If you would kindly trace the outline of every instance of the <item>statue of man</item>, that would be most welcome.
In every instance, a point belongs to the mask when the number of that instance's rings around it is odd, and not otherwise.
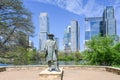
[[[46,60],[48,64],[49,69],[47,70],[51,72],[52,71],[60,71],[59,68],[58,61],[57,63],[58,56],[57,51],[58,53],[58,50],[56,42],[53,38],[55,36],[52,34],[48,34],[48,38],[50,38],[46,41],[45,45],[46,59]],[[54,67],[52,67],[52,64],[54,64]]]

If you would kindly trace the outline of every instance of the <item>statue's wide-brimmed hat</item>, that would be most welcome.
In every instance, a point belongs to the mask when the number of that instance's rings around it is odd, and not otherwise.
[[[48,34],[48,37],[54,37],[54,35],[52,34]]]

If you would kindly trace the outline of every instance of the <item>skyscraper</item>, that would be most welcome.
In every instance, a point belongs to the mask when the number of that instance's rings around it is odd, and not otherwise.
[[[39,44],[40,46],[39,47],[40,51],[43,51],[45,46],[45,42],[48,38],[48,36],[47,36],[49,33],[49,23],[48,14],[46,13],[40,13],[39,20],[40,18],[40,31],[39,40]]]
[[[54,39],[56,42],[58,50],[59,50],[59,38],[55,37]]]
[[[116,44],[119,40],[118,41],[118,36],[116,34],[116,21],[114,15],[114,10],[113,6],[107,6],[103,13],[103,16],[101,17],[96,17],[86,18],[85,20],[87,24],[86,26],[85,33],[85,42],[89,40],[91,40],[92,37],[96,35],[100,35],[99,34],[102,36],[106,36],[107,35],[112,36],[114,40],[114,44]]]
[[[78,23],[78,21],[74,20],[72,20],[71,23],[71,51],[74,52],[81,50],[80,49],[80,29]]]
[[[71,26],[66,26],[68,27],[64,30],[64,34],[63,43],[65,52],[70,52],[71,50]]]
[[[111,35],[109,36],[113,35],[116,35],[116,21],[114,15],[114,10],[113,6],[107,6],[103,13],[103,25],[101,29],[102,29],[103,36],[104,35]]]
[[[34,45],[33,41],[29,40],[29,47],[33,48],[34,46]]]
[[[104,18],[100,17],[88,17],[90,18],[85,18],[86,23],[85,30],[85,41],[91,40],[91,38],[95,36],[100,34],[100,29],[102,25],[102,19]]]

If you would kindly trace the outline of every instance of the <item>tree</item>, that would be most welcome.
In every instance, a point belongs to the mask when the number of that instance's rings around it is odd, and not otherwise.
[[[86,45],[88,49],[83,52],[84,54],[84,59],[90,63],[88,64],[99,65],[108,65],[106,66],[111,65],[114,63],[114,62],[117,56],[115,55],[119,53],[116,53],[117,49],[114,48],[113,43],[113,39],[109,36],[101,37],[97,36],[93,38],[91,39],[93,40],[88,41],[86,44]]]
[[[32,36],[34,32],[34,27],[31,21],[31,14],[28,10],[24,8],[23,3],[22,4],[21,0],[0,0],[0,51],[2,51],[2,53],[7,52],[5,51],[12,49],[9,47],[13,46],[17,46],[15,45],[19,46],[17,45],[24,47],[24,48],[28,47],[25,45],[28,45],[26,41],[28,41],[28,36]]]
[[[113,47],[114,51],[115,56],[114,54],[114,60],[112,64],[115,65],[120,65],[120,43],[117,44]]]

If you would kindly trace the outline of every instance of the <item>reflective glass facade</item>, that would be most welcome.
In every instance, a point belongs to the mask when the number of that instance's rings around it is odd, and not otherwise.
[[[78,25],[78,22],[76,20],[72,20],[74,21],[71,21],[71,26],[69,26],[65,29],[64,34],[63,42],[64,46],[64,50],[66,51],[70,51],[75,52],[80,50],[80,29]]]
[[[109,6],[105,8],[107,9],[104,10],[103,17],[103,29],[102,29],[104,33],[102,34],[105,35],[116,35],[116,21],[114,15],[114,10],[113,6]]]
[[[67,49],[71,50],[71,26],[69,26],[65,29],[64,34],[63,40],[64,50],[69,50]]]
[[[100,34],[100,28],[102,25],[101,24],[102,18],[99,18],[97,19],[93,17],[91,18],[89,19],[91,20],[87,20],[86,23],[85,36],[85,41],[91,40],[91,38],[95,36]]]
[[[100,34],[101,36],[110,35],[111,36],[116,35],[116,21],[114,15],[114,10],[113,6],[107,6],[103,13],[103,16],[100,18],[101,17],[97,17],[85,18],[86,23],[85,30],[85,44],[86,42],[86,41],[90,40],[93,36],[98,35]],[[114,43],[115,43],[119,40],[115,38],[117,37],[112,37],[114,38]]]

